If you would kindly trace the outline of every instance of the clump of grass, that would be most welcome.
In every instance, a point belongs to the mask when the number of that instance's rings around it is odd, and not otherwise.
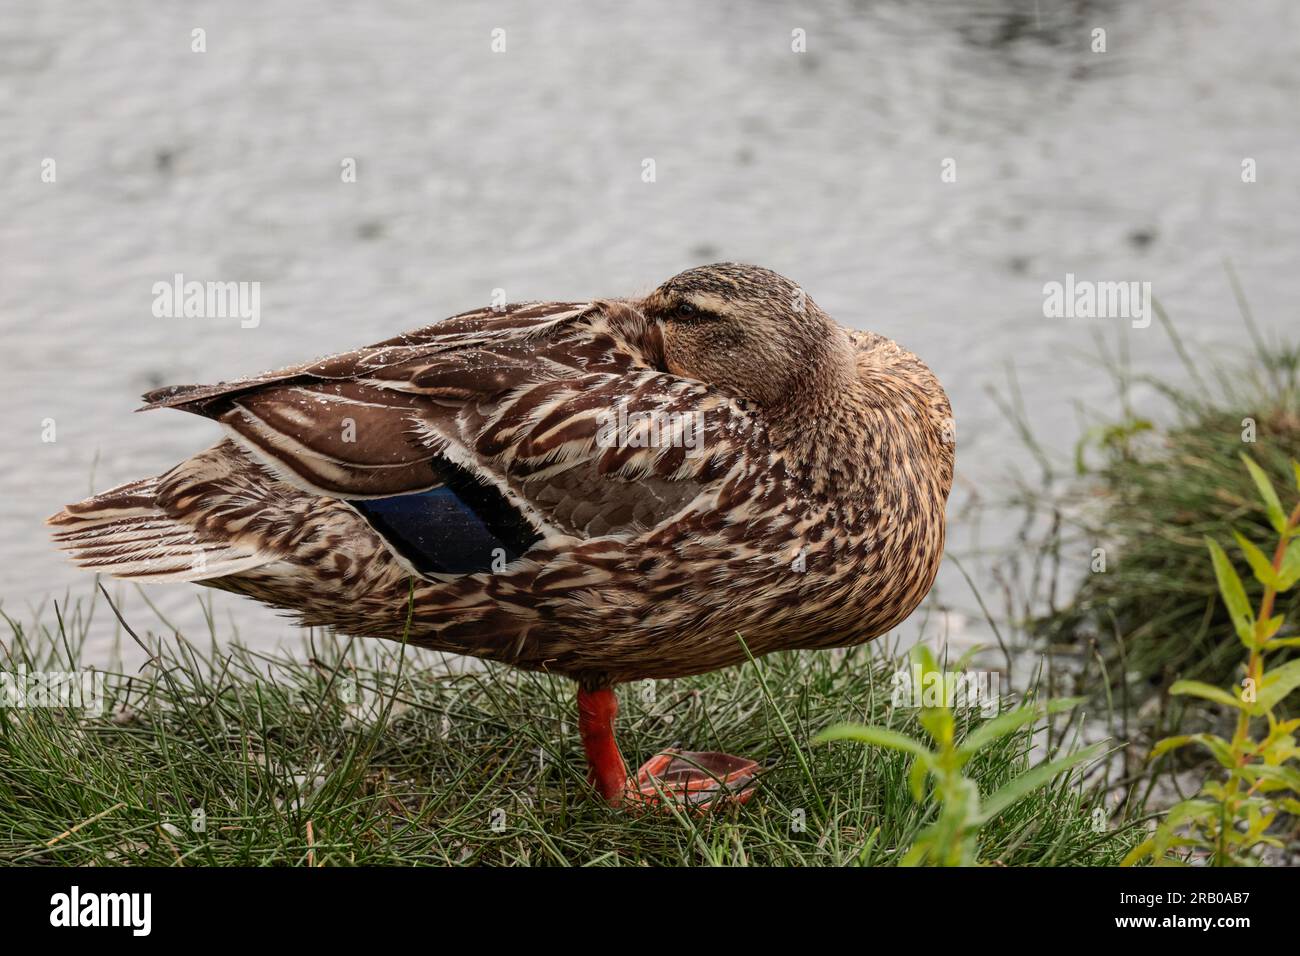
[[[268,656],[237,646],[202,648],[176,635],[146,642],[152,660],[137,673],[106,673],[103,714],[53,708],[0,708],[0,862],[53,865],[493,865],[897,864],[937,814],[936,802],[909,797],[906,755],[876,748],[808,747],[815,733],[846,718],[916,734],[916,713],[891,706],[889,687],[895,661],[866,647],[843,653],[788,653],[695,679],[624,687],[618,727],[626,757],[636,763],[673,742],[746,754],[765,764],[759,792],[747,806],[709,816],[611,811],[587,788],[570,682],[501,668],[450,668],[437,657],[400,646],[315,636],[304,656]],[[1007,807],[981,831],[981,858],[1016,865],[1114,865],[1141,839],[1136,826],[1096,827],[1097,793],[1062,779]],[[11,621],[12,636],[0,657],[0,670],[77,670],[84,634],[59,627],[28,629]],[[1026,727],[979,751],[965,771],[985,792],[994,792],[1029,768],[1032,730]],[[958,719],[962,734],[980,723],[977,710]],[[62,616],[75,630],[89,615]]]
[[[1225,611],[1218,601],[1214,573],[1204,560],[1204,538],[1227,538],[1235,527],[1251,538],[1268,533],[1270,523],[1249,475],[1240,466],[1239,454],[1247,450],[1275,483],[1291,480],[1290,460],[1300,454],[1300,350],[1283,344],[1263,345],[1251,361],[1202,374],[1175,336],[1174,341],[1187,364],[1190,380],[1182,387],[1154,378],[1132,378],[1122,365],[1111,365],[1121,391],[1121,415],[1090,430],[1077,456],[1083,481],[1049,502],[1069,527],[1060,533],[1074,551],[1086,555],[1095,547],[1105,553],[1104,568],[1090,567],[1067,607],[1055,607],[1032,624],[1034,631],[1053,642],[1096,642],[1114,684],[1139,693],[1165,688],[1181,677],[1221,684],[1230,678],[1239,661],[1239,649]],[[1133,384],[1142,383],[1168,399],[1169,423],[1161,426],[1134,409],[1130,396]],[[1293,621],[1300,606],[1300,595],[1288,595],[1279,608]],[[1257,601],[1263,589],[1252,581],[1249,596]],[[1050,546],[1058,555],[1064,547],[1059,539]]]
[[[1163,431],[1161,445],[1146,454],[1116,455],[1098,471],[1101,516],[1090,517],[1098,544],[1110,554],[1105,570],[1085,577],[1071,604],[1038,622],[1039,633],[1056,640],[1096,635],[1108,650],[1115,674],[1125,673],[1152,686],[1165,686],[1182,676],[1221,684],[1237,664],[1237,648],[1226,628],[1227,616],[1217,601],[1214,576],[1203,560],[1203,537],[1221,536],[1235,525],[1257,533],[1268,527],[1262,511],[1252,499],[1249,479],[1232,467],[1242,447],[1240,418],[1236,413],[1214,412]],[[1283,480],[1290,455],[1300,453],[1300,421],[1268,408],[1257,419],[1265,437],[1252,449],[1271,478]],[[1292,594],[1283,608],[1294,618],[1298,599]]]

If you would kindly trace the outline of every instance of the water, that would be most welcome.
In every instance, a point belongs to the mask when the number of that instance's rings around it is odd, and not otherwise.
[[[28,620],[48,596],[89,595],[91,583],[49,547],[42,517],[91,490],[162,470],[218,437],[214,424],[174,412],[131,416],[140,392],[165,383],[215,381],[366,343],[486,302],[498,286],[513,300],[641,293],[689,265],[726,258],[759,262],[793,277],[841,322],[890,335],[922,355],[947,385],[959,426],[957,507],[1025,458],[987,393],[1014,363],[1036,433],[1061,449],[1077,436],[1077,406],[1110,407],[1109,381],[1068,354],[1091,349],[1095,332],[1123,336],[1139,368],[1176,372],[1174,356],[1159,328],[1131,329],[1125,321],[1044,319],[1042,286],[1071,272],[1083,278],[1147,281],[1193,345],[1241,347],[1243,335],[1221,262],[1232,259],[1263,327],[1292,327],[1300,286],[1300,182],[1297,178],[1300,6],[1284,1],[830,3],[816,12],[777,3],[560,5],[386,2],[363,4],[19,1],[0,11],[0,310],[5,381],[0,452],[0,592],[6,614]],[[154,318],[151,287],[179,272],[192,279],[261,282],[262,321]],[[215,596],[219,629],[266,647],[294,638],[288,623],[235,597]],[[179,627],[203,628],[193,585],[151,585],[146,593]],[[92,630],[92,656],[107,654],[115,633],[102,613]],[[1242,158],[1256,159],[1259,182],[1241,182]],[[343,158],[356,158],[358,182],[340,182]],[[1089,50],[1094,27],[1106,29],[1108,53]],[[190,52],[193,28],[206,29],[207,53]],[[790,52],[792,29],[806,30],[807,53]],[[506,53],[491,53],[491,30],[506,29]],[[57,161],[57,182],[41,182],[43,158]],[[956,159],[957,182],[941,182],[941,162]],[[643,159],[655,159],[656,182],[641,181]],[[143,601],[125,588],[127,609],[144,614]],[[58,440],[41,441],[50,418]]]

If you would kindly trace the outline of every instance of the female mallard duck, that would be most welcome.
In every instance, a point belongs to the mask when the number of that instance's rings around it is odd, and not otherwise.
[[[843,329],[788,279],[761,267],[724,263],[687,270],[641,299],[518,305],[470,312],[376,345],[236,382],[167,388],[146,395],[147,408],[177,408],[216,419],[230,437],[158,477],[138,480],[68,507],[49,519],[60,545],[83,567],[135,580],[188,580],[246,595],[347,634],[411,640],[415,645],[566,675],[577,681],[581,733],[593,783],[610,803],[669,797],[701,807],[750,796],[756,764],[723,754],[664,752],[629,781],[613,735],[616,683],[695,674],[740,663],[749,652],[855,646],[901,623],[929,591],[940,562],[954,459],[950,405],[937,379],[918,358],[882,336]]]

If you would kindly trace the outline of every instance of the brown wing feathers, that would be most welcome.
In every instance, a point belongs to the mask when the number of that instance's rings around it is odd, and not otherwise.
[[[254,453],[307,488],[325,494],[347,497],[378,497],[425,490],[439,483],[430,465],[436,454],[417,437],[412,419],[417,413],[419,397],[369,386],[338,382],[275,386],[237,396],[217,418]]]
[[[438,402],[458,402],[499,393],[539,376],[537,361],[528,357],[534,346],[529,340],[583,314],[586,304],[556,303],[510,307],[501,313],[481,309],[361,350],[223,385],[164,389],[146,395],[147,408],[175,407],[218,420],[252,453],[302,488],[340,497],[382,497],[424,490],[440,483],[430,464],[440,451],[420,428],[422,421],[440,418]],[[498,352],[477,345],[500,342]]]
[[[649,365],[635,338],[645,324],[638,312],[616,303],[580,304],[556,303],[475,311],[367,348],[235,382],[157,390],[146,396],[150,408],[174,407],[218,420],[245,451],[294,487],[333,498],[380,499],[425,492],[452,483],[466,501],[476,497],[466,478],[483,486],[512,506],[546,533],[584,538],[646,530],[684,508],[725,468],[716,455],[688,458],[683,447],[640,447],[601,443],[597,436],[610,415],[648,411],[696,412],[720,407],[704,387],[672,377]],[[273,558],[276,551],[238,543],[245,523],[256,538],[278,505],[252,520],[240,509],[262,499],[245,486],[251,478],[275,486],[228,444],[178,466],[165,490],[153,485],[139,494],[158,496],[158,504],[127,516],[134,525],[113,529],[115,554],[165,521],[163,545],[202,550],[221,545],[225,568]],[[90,547],[89,526],[79,520],[71,546]],[[292,491],[296,507],[317,499]],[[230,462],[243,462],[244,474],[234,476]],[[375,527],[374,508],[358,508]],[[102,501],[97,524],[111,512]]]

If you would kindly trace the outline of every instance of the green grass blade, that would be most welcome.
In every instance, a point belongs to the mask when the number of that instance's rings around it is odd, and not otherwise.
[[[1107,744],[1103,741],[1071,754],[1039,765],[1017,777],[983,802],[977,821],[981,824],[990,820],[1015,803],[1077,765],[1092,759],[1104,751]]]

